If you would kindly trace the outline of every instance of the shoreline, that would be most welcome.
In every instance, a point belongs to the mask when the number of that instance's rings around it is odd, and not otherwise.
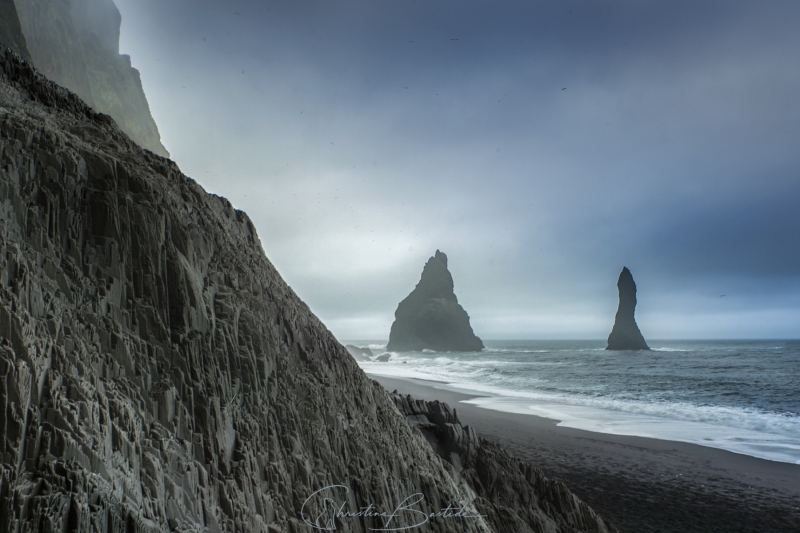
[[[377,360],[358,362],[366,373],[431,381],[443,380],[450,390],[482,395],[469,402],[486,408],[559,420],[561,426],[597,433],[633,436],[695,444],[768,460],[800,465],[800,448],[796,411],[796,389],[792,383],[798,369],[794,363],[795,348],[779,343],[743,340],[703,345],[687,341],[677,341],[654,352],[643,361],[642,354],[608,351],[589,341],[501,341],[486,346],[487,353],[392,353],[389,366]],[[764,387],[753,386],[752,372],[775,373],[783,377]],[[696,364],[708,366],[711,373],[697,373]],[[382,345],[370,340],[368,346],[380,352]],[[724,379],[712,373],[726,368]],[[766,366],[757,368],[756,361],[762,361]],[[617,375],[621,368],[629,369],[623,374]]]
[[[463,425],[471,425],[480,436],[498,442],[513,454],[539,468],[549,477],[563,480],[571,490],[603,516],[608,517],[624,532],[693,532],[704,533],[713,531],[796,532],[800,523],[800,465],[763,459],[697,444],[634,436],[609,434],[558,426],[559,421],[534,415],[493,410],[462,402],[472,398],[489,396],[481,393],[469,394],[444,388],[441,382],[367,374],[390,392],[394,390],[420,399],[444,401],[455,408]]]

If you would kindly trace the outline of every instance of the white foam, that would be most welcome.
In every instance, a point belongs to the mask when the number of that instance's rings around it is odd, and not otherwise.
[[[505,352],[490,350],[481,354],[435,354],[405,353],[393,355],[391,362],[360,362],[360,366],[365,372],[388,377],[421,379],[436,382],[431,386],[484,396],[468,402],[485,408],[557,419],[562,426],[603,433],[648,437],[697,444],[766,459],[800,464],[800,416],[793,413],[784,413],[745,407],[694,404],[687,401],[665,401],[663,395],[638,393],[636,398],[613,397],[605,394],[606,385],[584,386],[578,391],[564,390],[563,385],[536,378],[536,366],[566,365],[576,367],[586,364],[579,358],[563,361],[536,361],[535,357],[525,358],[507,358]],[[667,345],[657,351],[673,352],[698,351],[678,349]],[[508,350],[513,353],[554,352],[558,350]],[[598,351],[594,349],[570,349],[569,352]]]
[[[558,350],[545,349],[537,350],[510,349],[491,347],[487,347],[483,353],[497,353],[502,354],[509,353],[513,354],[530,353],[550,353]]]
[[[385,351],[386,349],[387,344],[369,344],[365,347],[374,350],[381,350]]]
[[[702,421],[679,420],[671,418],[629,412],[624,414],[599,408],[551,403],[540,403],[532,404],[519,398],[497,397],[482,397],[464,401],[480,407],[507,412],[540,416],[558,421],[560,426],[601,433],[645,437],[684,442],[727,450],[733,452],[769,460],[800,464],[800,438],[785,433],[796,433],[800,427],[800,420],[791,420],[786,416],[783,424],[765,423],[765,428],[772,431],[760,431]]]
[[[362,362],[361,366],[365,372],[390,377],[427,380],[441,383],[433,386],[468,394],[479,394],[483,396],[465,401],[480,407],[501,411],[538,416],[558,420],[561,426],[602,433],[645,437],[684,442],[717,448],[770,460],[800,464],[800,417],[740,408],[716,406],[701,406],[677,402],[649,402],[633,400],[622,400],[599,396],[577,396],[533,390],[525,391],[512,391],[488,384],[465,381],[445,372],[434,373],[409,364],[378,363]],[[531,385],[534,386],[542,380],[531,379]]]

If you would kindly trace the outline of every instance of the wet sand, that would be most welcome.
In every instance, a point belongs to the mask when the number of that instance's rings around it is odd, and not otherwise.
[[[468,395],[436,387],[443,385],[436,382],[369,375],[390,391],[395,390],[421,399],[445,401],[456,409],[463,425],[472,425],[481,436],[502,444],[508,451],[538,467],[549,477],[563,480],[571,490],[603,516],[609,518],[623,533],[718,533],[737,532],[770,533],[800,533],[800,465],[765,460],[699,445],[648,438],[602,434],[557,426],[557,421],[535,416],[500,412],[459,402],[481,395]]]

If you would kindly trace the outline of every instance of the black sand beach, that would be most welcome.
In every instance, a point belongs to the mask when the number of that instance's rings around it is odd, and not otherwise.
[[[534,416],[494,411],[458,402],[475,397],[438,388],[435,382],[370,375],[390,391],[395,390],[421,399],[445,401],[455,408],[463,425],[472,425],[481,436],[500,443],[510,452],[540,468],[547,476],[564,481],[572,491],[626,533],[715,533],[719,532],[800,533],[800,465],[770,461],[698,445],[646,438],[601,434],[557,426],[557,421]]]

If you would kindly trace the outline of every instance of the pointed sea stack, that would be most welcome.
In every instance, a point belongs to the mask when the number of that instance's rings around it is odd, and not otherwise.
[[[631,273],[627,267],[623,267],[617,283],[619,294],[619,305],[612,331],[609,336],[607,350],[650,350],[636,323],[634,315],[637,302],[636,295],[636,286]]]
[[[469,322],[469,316],[459,303],[454,293],[454,285],[452,277],[447,267],[447,258],[445,254],[437,250],[434,256],[429,259],[424,268],[420,281],[412,292],[399,304],[395,314],[396,318],[392,326],[387,351],[419,351],[426,349],[441,351],[481,351],[484,347],[482,341],[474,334]]]

